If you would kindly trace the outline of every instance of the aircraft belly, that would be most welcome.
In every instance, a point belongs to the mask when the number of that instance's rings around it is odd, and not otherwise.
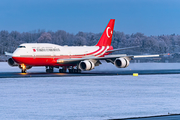
[[[57,63],[57,59],[59,59],[59,56],[58,58],[48,57],[43,57],[45,58],[41,57],[35,57],[37,58],[29,57],[13,57],[13,60],[19,64],[25,64],[31,66],[71,66],[75,64],[59,64]]]

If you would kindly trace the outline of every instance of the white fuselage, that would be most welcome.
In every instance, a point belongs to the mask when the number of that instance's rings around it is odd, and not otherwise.
[[[96,57],[100,57],[105,55],[107,50],[111,47],[107,46],[77,46],[79,47],[71,46],[61,46],[53,44],[45,43],[27,43],[25,44],[21,44],[14,52],[12,58],[18,63],[23,63],[28,65],[37,66],[42,66],[51,64],[55,64],[55,60],[60,59],[78,58],[95,56]],[[56,63],[55,67],[57,65]]]

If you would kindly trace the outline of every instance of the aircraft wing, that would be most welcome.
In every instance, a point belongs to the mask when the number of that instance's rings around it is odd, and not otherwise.
[[[105,51],[108,52],[112,52],[124,50],[129,49],[131,49],[136,48],[141,46],[131,46],[133,47],[120,48],[111,50]]]
[[[97,57],[93,56],[89,57],[77,58],[61,59],[59,59],[58,58],[57,63],[61,64],[66,63],[64,64],[69,63],[77,63],[84,60],[115,60],[117,58],[125,57],[131,60],[131,59],[138,58],[153,57],[159,57],[160,55],[159,54],[153,55],[137,55],[133,56],[133,55],[128,56],[125,54],[118,54],[116,55],[107,55],[104,57]]]
[[[14,53],[5,52],[5,55],[10,56],[14,55],[12,54]]]

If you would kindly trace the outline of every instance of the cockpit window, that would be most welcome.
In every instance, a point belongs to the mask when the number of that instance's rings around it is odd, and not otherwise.
[[[27,48],[24,46],[20,46],[17,48]]]

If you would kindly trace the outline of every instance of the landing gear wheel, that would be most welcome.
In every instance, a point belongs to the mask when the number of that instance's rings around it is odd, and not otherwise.
[[[79,69],[69,69],[69,73],[81,73],[81,70]]]
[[[49,70],[48,67],[46,67],[46,73],[53,73],[54,71],[53,67],[49,67]]]
[[[78,73],[81,73],[81,69],[78,69]]]
[[[69,73],[72,73],[72,69],[69,69]]]
[[[24,70],[22,69],[21,73],[22,71],[22,73],[26,73],[26,69]]]
[[[64,69],[59,69],[59,73],[66,73],[66,70]]]
[[[46,73],[53,73],[53,69],[46,69]]]

